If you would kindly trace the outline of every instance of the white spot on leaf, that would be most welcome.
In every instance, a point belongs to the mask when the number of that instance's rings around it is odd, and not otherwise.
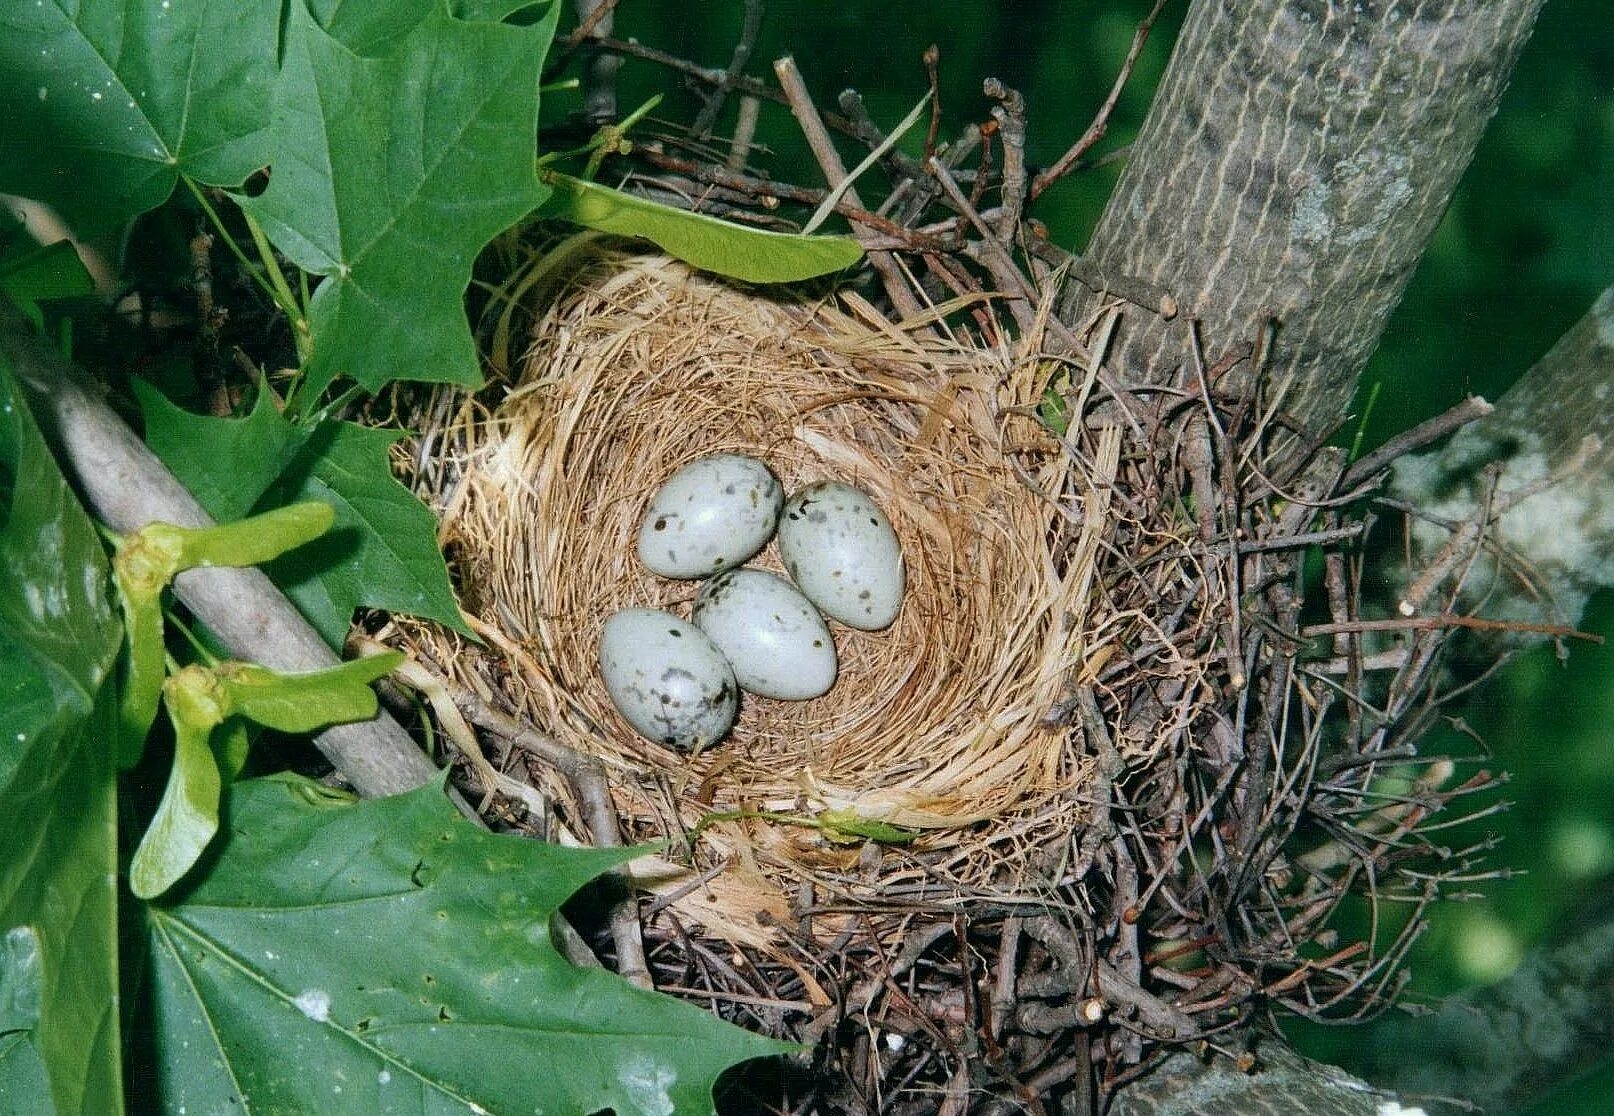
[[[677,1073],[669,1067],[646,1057],[635,1057],[625,1062],[619,1072],[619,1082],[630,1101],[636,1106],[636,1111],[647,1116],[673,1116],[675,1107],[670,1095],[670,1089],[677,1081]]]
[[[310,989],[302,992],[292,1000],[294,1004],[308,1019],[320,1022],[328,1022],[331,1004],[329,992],[317,989]]]

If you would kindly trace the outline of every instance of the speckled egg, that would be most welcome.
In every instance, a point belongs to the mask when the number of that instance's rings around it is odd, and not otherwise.
[[[869,496],[857,488],[835,481],[816,482],[792,496],[785,506],[778,530],[778,546],[783,562],[803,594],[829,616],[853,628],[872,631],[890,626],[900,611],[905,582],[905,570],[899,542],[887,517]]]
[[[765,463],[744,455],[724,453],[704,456],[679,469],[655,494],[638,535],[638,555],[647,567],[661,576],[684,579],[705,577],[740,564],[758,552],[773,537],[784,498],[782,487]]]
[[[737,716],[739,691],[733,670],[718,648],[699,628],[665,611],[635,608],[618,611],[607,619],[601,636],[599,658],[602,676],[611,699],[626,721],[645,738],[680,751],[700,751],[725,736]]]
[[[837,677],[838,663],[834,641],[817,608],[786,580],[766,571],[744,568],[720,573],[704,585],[693,606],[694,623],[709,636],[730,663],[742,689],[766,697],[789,700],[803,700],[819,696],[829,690]]]

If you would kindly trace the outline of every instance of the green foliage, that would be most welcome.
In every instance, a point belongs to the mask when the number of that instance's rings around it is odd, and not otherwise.
[[[5,819],[4,853],[0,855],[0,1021],[0,1098],[19,1112],[46,1112],[37,1103],[43,1085],[59,1113],[116,1113],[123,1110],[119,1080],[115,908],[116,847],[113,751],[116,707],[110,682],[122,632],[107,596],[108,570],[97,533],[61,476],[14,383],[12,370],[0,359],[0,570],[0,766],[0,817]]]
[[[0,295],[11,300],[37,323],[43,322],[37,303],[54,299],[74,297],[93,293],[93,281],[70,241],[59,241],[46,245],[34,245],[29,242],[19,223],[12,221],[4,210],[0,210]]]
[[[370,682],[392,664],[384,658],[299,677],[238,663],[180,665],[167,658],[164,605],[175,573],[199,565],[263,565],[334,647],[359,606],[412,613],[464,632],[429,511],[393,478],[388,461],[397,433],[336,421],[341,402],[400,380],[478,384],[481,371],[463,306],[475,259],[487,243],[550,198],[535,151],[541,71],[564,6],[557,0],[302,0],[244,5],[228,0],[26,0],[0,9],[0,188],[49,203],[84,237],[111,235],[188,187],[159,217],[202,209],[242,269],[287,316],[299,359],[284,415],[266,381],[248,415],[226,419],[191,415],[136,381],[148,443],[221,525],[198,531],[156,524],[117,543],[118,623],[102,541],[77,504],[0,367],[0,558],[0,815],[12,819],[0,876],[0,1112],[119,1113],[116,759],[134,765],[163,695],[175,749],[164,794],[128,865],[128,878],[148,930],[163,1109],[381,1110],[687,1113],[710,1111],[714,1078],[735,1061],[781,1050],[685,1005],[564,964],[548,939],[547,920],[578,885],[631,854],[565,851],[480,833],[455,820],[436,788],[385,803],[346,806],[295,780],[231,787],[246,759],[249,723],[297,735],[375,712]],[[564,189],[547,215],[654,242],[698,266],[757,283],[834,273],[859,259],[855,241],[762,233],[667,209],[546,169]],[[91,290],[72,245],[22,246],[14,221],[0,228],[0,291],[44,323],[33,302]],[[111,677],[127,629],[121,700]],[[847,839],[905,840],[905,835],[838,830]],[[354,387],[330,404],[338,380]]]
[[[584,881],[635,854],[630,850],[567,850],[479,831],[457,816],[435,787],[358,805],[335,801],[317,785],[289,778],[242,783],[232,796],[228,835],[205,877],[173,901],[146,910],[156,1028],[163,1111],[218,1112],[249,1096],[255,1109],[291,1112],[481,1111],[580,1114],[611,1108],[620,1116],[710,1112],[712,1083],[724,1068],[742,1059],[789,1049],[728,1026],[689,1005],[635,989],[604,971],[574,969],[558,955],[547,929],[554,912]]]
[[[222,520],[302,501],[317,501],[335,509],[335,526],[327,535],[269,564],[269,572],[334,648],[340,646],[355,608],[361,605],[421,615],[465,633],[436,541],[433,515],[391,475],[387,449],[401,434],[333,421],[298,426],[280,415],[265,391],[247,418],[231,420],[194,415],[174,406],[151,388],[136,385],[146,422],[148,444],[211,514]]]
[[[325,276],[307,310],[313,341],[305,366],[306,391],[316,394],[341,374],[374,391],[396,378],[476,384],[481,376],[461,302],[475,256],[486,241],[535,208],[548,193],[537,180],[534,158],[539,73],[561,5],[552,2],[546,19],[530,27],[454,21],[442,5],[428,5],[421,20],[400,36],[388,27],[384,54],[364,56],[319,26],[300,3],[292,3],[285,60],[276,88],[267,160],[274,167],[266,193],[240,202],[288,257],[307,272]],[[374,22],[361,28],[366,46],[376,46]]]
[[[249,721],[285,732],[310,732],[330,724],[369,719],[377,712],[377,699],[369,685],[396,666],[403,657],[394,653],[344,663],[322,671],[281,673],[251,664],[228,662],[213,668],[191,665],[171,675],[161,687],[175,735],[175,755],[164,795],[130,865],[130,885],[137,898],[153,898],[168,890],[195,865],[217,831],[222,785],[220,767],[234,776],[243,761],[242,722]]]
[[[0,120],[0,189],[51,202],[84,236],[100,232],[165,201],[182,174],[213,185],[237,185],[263,164],[263,133],[269,122],[269,93],[274,77],[279,5],[228,0],[179,0],[132,4],[119,0],[14,2],[0,6]]]
[[[178,572],[200,566],[249,566],[265,562],[322,534],[331,527],[335,512],[326,504],[308,502],[275,509],[239,522],[203,528],[185,528],[161,522],[150,523],[119,544],[114,560],[114,572],[125,623],[128,647],[120,708],[120,766],[127,768],[136,763],[155,715],[164,672],[161,596]]]
[[[707,216],[671,208],[555,172],[544,173],[554,192],[545,206],[545,213],[603,232],[646,239],[690,265],[754,283],[791,282],[849,268],[861,260],[861,249],[855,241],[844,237],[808,237],[742,228]]]

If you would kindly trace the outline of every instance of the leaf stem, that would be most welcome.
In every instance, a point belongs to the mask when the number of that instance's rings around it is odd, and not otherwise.
[[[619,150],[622,143],[626,141],[626,133],[661,103],[662,95],[657,93],[617,123],[602,125],[588,141],[580,147],[559,151],[546,152],[537,158],[537,166],[542,169],[559,160],[586,154],[591,156],[581,177],[591,180],[598,167],[607,155]]]
[[[214,206],[210,203],[201,187],[190,176],[180,175],[181,179],[201,206],[215,230],[228,248],[233,253],[244,270],[270,299],[281,306],[281,301],[271,283],[249,258],[223,223]]]
[[[290,320],[300,359],[306,358],[309,338],[309,332],[303,308],[304,304],[294,294],[275,258],[273,250],[266,235],[251,213],[242,209],[243,217],[273,288],[275,301]],[[306,276],[304,276],[303,294],[306,300]]]

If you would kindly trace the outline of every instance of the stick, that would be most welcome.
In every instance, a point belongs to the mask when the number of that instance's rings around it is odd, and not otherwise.
[[[1348,491],[1370,480],[1401,457],[1491,413],[1495,407],[1481,396],[1469,396],[1456,406],[1390,439],[1377,449],[1363,456],[1348,469],[1338,485],[1339,489]]]
[[[745,95],[740,100],[734,132],[730,144],[730,149],[724,164],[726,170],[737,174],[743,172],[753,144],[760,111],[760,101],[755,96]]]
[[[1024,99],[1018,91],[1006,86],[995,77],[984,81],[983,93],[999,102],[990,109],[1004,144],[1004,159],[1001,190],[1002,212],[997,224],[1000,240],[1011,244],[1018,233],[1026,188],[1026,168],[1024,154],[1026,131]]]
[[[585,37],[596,41],[586,56],[583,79],[584,115],[590,121],[604,123],[617,117],[616,76],[622,62],[621,58],[600,48],[597,41],[610,37],[613,27],[613,12],[619,0],[573,0],[581,23],[568,42],[569,46],[577,46]]]
[[[1157,0],[1150,12],[1136,28],[1131,45],[1109,93],[1089,127],[1070,149],[1050,168],[1037,176],[1033,181],[1030,190],[1030,199],[1034,200],[1049,186],[1069,172],[1086,152],[1106,134],[1109,120],[1154,24],[1168,0]]]
[[[793,58],[786,56],[775,61],[774,69],[788,103],[831,188],[837,187],[848,177],[846,169],[809,94]],[[919,314],[923,308],[908,287],[892,255],[884,251],[870,251],[868,256],[901,318]],[[854,187],[848,187],[845,192],[847,200],[860,209],[867,209]]]
[[[215,521],[111,409],[90,382],[7,308],[0,308],[0,354],[12,362],[34,413],[91,514],[119,534],[129,534],[154,521],[204,528]],[[232,656],[283,671],[310,671],[337,665],[338,656],[262,572],[254,568],[198,568],[181,573],[174,582],[175,595],[218,637]],[[377,797],[409,791],[436,778],[438,769],[399,725],[383,710],[372,721],[330,727],[313,738],[317,747],[362,796]]]
[[[732,54],[730,63],[717,86],[708,98],[691,126],[691,132],[698,137],[708,136],[728,96],[751,57],[761,25],[763,10],[762,0],[744,0],[744,16],[742,28]]]
[[[1505,632],[1582,640],[1600,645],[1605,641],[1603,636],[1562,625],[1506,621],[1444,613],[1430,616],[1413,616],[1396,619],[1361,620],[1313,625],[1301,630],[1304,638],[1344,632],[1392,631],[1411,630],[1422,631],[1457,627],[1485,631]]]

